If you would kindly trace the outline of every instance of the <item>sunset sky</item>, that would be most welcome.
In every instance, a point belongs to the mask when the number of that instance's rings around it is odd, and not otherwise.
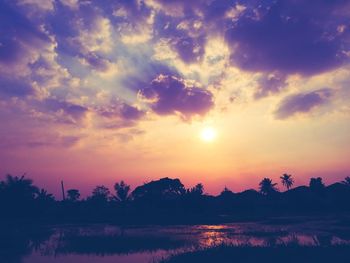
[[[104,184],[111,188],[113,183],[122,179],[134,187],[145,182],[163,177],[180,178],[187,188],[199,182],[204,184],[206,193],[217,194],[226,186],[234,191],[257,187],[262,177],[269,177],[276,181],[285,172],[292,174],[297,185],[308,183],[310,177],[321,176],[327,185],[350,175],[350,0],[264,0],[143,0],[0,0],[0,179],[7,174],[20,175],[26,172],[39,185],[58,195],[61,179],[65,182],[66,188],[79,188],[85,197],[96,184]]]

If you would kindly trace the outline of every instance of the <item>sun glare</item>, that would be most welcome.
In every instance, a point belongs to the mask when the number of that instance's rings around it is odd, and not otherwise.
[[[200,136],[203,141],[208,142],[212,142],[216,137],[216,133],[215,129],[214,129],[211,127],[206,127],[202,129]]]

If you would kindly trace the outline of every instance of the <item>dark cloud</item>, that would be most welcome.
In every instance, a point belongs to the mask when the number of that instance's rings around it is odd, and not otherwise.
[[[124,103],[124,105],[123,103],[120,110],[120,114],[123,119],[133,120],[137,120],[144,116],[144,112],[135,107],[129,105]]]
[[[137,92],[144,87],[159,75],[161,74],[165,75],[169,75],[173,76],[180,77],[180,75],[175,68],[172,67],[165,64],[153,61],[148,60],[145,58],[143,62],[138,63],[139,71],[137,74],[133,75],[129,75],[125,77],[122,81],[122,82],[127,88]]]
[[[202,88],[188,85],[185,80],[177,77],[166,75],[160,75],[152,81],[147,87],[141,89],[139,93],[144,100],[148,102],[153,111],[160,115],[166,115],[178,113],[187,118],[196,115],[202,115],[208,112],[213,106],[213,96],[211,92]]]
[[[264,75],[258,79],[258,86],[254,96],[255,99],[260,99],[267,96],[280,92],[287,85],[286,81],[286,77],[282,74],[275,73],[273,74],[268,74]]]
[[[28,95],[32,95],[36,93],[34,89],[30,84],[28,80],[15,79],[11,79],[6,77],[0,77],[0,95],[3,95],[11,97],[24,97]]]
[[[100,115],[106,118],[119,119],[125,120],[134,121],[141,119],[144,115],[145,113],[141,110],[136,107],[130,105],[125,103],[116,103],[108,106],[98,107],[95,111]]]
[[[306,113],[319,106],[326,104],[330,99],[332,95],[332,90],[327,88],[323,89],[317,90],[307,93],[293,95],[289,96],[282,100],[280,104],[274,114],[277,119],[285,119],[290,117],[298,113]]]
[[[203,36],[196,38],[192,38],[188,36],[184,36],[184,37],[179,38],[175,41],[173,41],[172,40],[174,49],[176,50],[182,60],[186,63],[192,63],[201,61],[203,57],[204,53],[204,48],[205,40]]]
[[[88,52],[87,54],[83,55],[80,54],[80,56],[88,65],[97,70],[102,71],[106,71],[108,68],[108,60],[104,58],[93,52]]]
[[[154,39],[164,39],[169,42],[171,47],[179,56],[185,63],[193,63],[200,62],[203,58],[206,41],[206,33],[199,18],[194,14],[188,17],[182,18],[175,18],[169,15],[166,15],[160,12],[155,19],[154,28]]]
[[[80,137],[76,136],[61,136],[53,134],[49,135],[47,135],[40,138],[31,138],[24,144],[27,146],[31,148],[52,147],[61,147],[68,148],[72,147],[78,143],[81,139]]]
[[[46,34],[41,31],[38,26],[28,19],[25,15],[20,12],[13,2],[5,1],[0,1],[0,17],[1,21],[0,26],[0,63],[13,64],[27,56],[31,48],[36,49],[41,47],[50,41]]]
[[[86,114],[89,110],[86,107],[68,102],[63,100],[59,100],[54,98],[49,98],[44,100],[40,105],[39,103],[39,110],[40,108],[45,112],[49,112],[56,113],[55,117],[58,118],[57,121],[69,124],[75,124],[81,121],[82,121]]]
[[[341,19],[337,17],[337,10],[343,6],[348,1],[318,1],[284,0],[282,1],[276,1],[271,5],[260,5],[255,8],[247,10],[237,21],[233,22],[231,27],[226,32],[225,37],[232,50],[232,63],[245,70],[270,72],[276,70],[287,74],[294,73],[299,73],[305,75],[310,75],[325,71],[340,66],[347,59],[343,52],[346,39],[346,33],[340,33],[337,29],[344,19],[349,23],[349,17]]]

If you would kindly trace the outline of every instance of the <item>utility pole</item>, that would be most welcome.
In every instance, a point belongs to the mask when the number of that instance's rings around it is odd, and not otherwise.
[[[63,179],[61,182],[62,196],[62,200],[65,201],[65,193]]]

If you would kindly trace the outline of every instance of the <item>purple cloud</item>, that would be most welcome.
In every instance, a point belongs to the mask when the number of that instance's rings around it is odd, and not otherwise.
[[[188,85],[185,80],[177,77],[166,75],[160,75],[152,81],[150,85],[140,90],[139,93],[144,100],[148,102],[153,111],[160,115],[166,115],[179,113],[185,117],[190,117],[194,115],[202,115],[208,112],[213,106],[213,96],[211,92],[202,88]]]
[[[5,95],[11,97],[23,97],[29,95],[33,95],[35,92],[34,88],[31,86],[28,80],[17,79],[1,78],[0,76],[0,96]]]
[[[310,75],[325,71],[339,66],[347,60],[347,56],[343,53],[348,35],[348,32],[339,32],[338,28],[341,23],[349,21],[349,17],[337,17],[337,10],[345,7],[346,1],[322,1],[318,2],[310,1],[297,1],[287,0],[285,1],[277,1],[270,6],[258,5],[252,9],[248,9],[236,22],[235,20],[225,34],[225,37],[232,50],[232,63],[245,70],[270,72],[276,70],[287,74],[298,73],[305,75]]]
[[[96,109],[96,112],[100,115],[106,118],[113,118],[126,120],[133,121],[141,119],[144,116],[145,112],[135,107],[125,103],[116,103],[111,105],[107,106],[100,107]]]
[[[185,63],[193,63],[200,62],[203,58],[206,41],[206,33],[202,25],[203,24],[199,24],[200,19],[194,14],[191,14],[191,16],[184,18],[175,18],[165,14],[159,13],[156,18],[154,26],[155,32],[154,37],[157,41],[157,39],[165,39],[169,42],[171,47],[179,56]]]
[[[124,105],[123,103],[120,110],[120,114],[123,119],[134,120],[139,120],[140,118],[144,116],[144,112],[135,107],[129,105],[124,103]]]
[[[331,89],[325,88],[326,89],[321,89],[310,92],[309,93],[297,94],[286,97],[280,104],[274,114],[277,119],[286,119],[296,114],[301,113],[306,113],[310,111],[315,108],[325,104],[329,101],[333,93]]]
[[[49,38],[34,24],[24,15],[18,11],[16,6],[12,3],[7,1],[0,1],[0,15],[1,19],[0,32],[0,63],[15,64],[19,60],[20,60],[30,52],[30,48],[39,48],[49,41]]]
[[[63,100],[59,100],[54,98],[48,98],[43,101],[41,106],[39,102],[39,108],[45,112],[49,112],[56,113],[56,117],[58,122],[60,122],[70,124],[75,124],[81,121],[82,121],[86,114],[89,110],[86,107],[68,102]]]
[[[278,74],[276,73],[274,74],[270,74],[264,75],[258,79],[258,86],[254,96],[255,99],[260,99],[272,94],[278,93],[279,92],[287,85],[286,81],[286,77],[282,74]]]

